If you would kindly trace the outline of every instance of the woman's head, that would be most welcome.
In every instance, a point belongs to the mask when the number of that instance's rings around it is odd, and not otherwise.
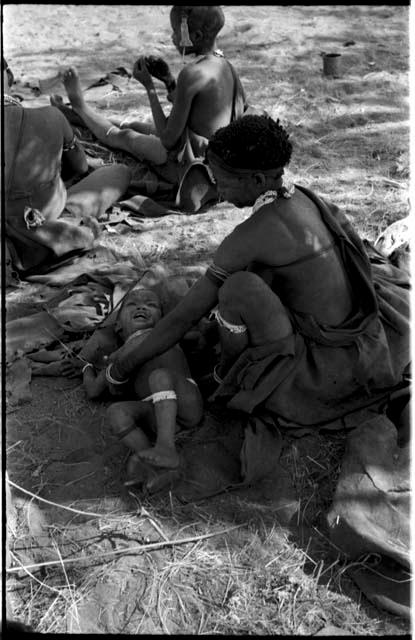
[[[213,47],[217,35],[224,25],[225,21],[224,14],[220,6],[180,6],[176,5],[172,7],[170,14],[170,19],[173,32],[172,38],[174,44],[179,51],[186,54],[195,53],[203,53]],[[193,46],[184,46],[182,39],[182,26],[184,22],[187,25],[188,33]]]
[[[247,206],[252,204],[260,194],[269,189],[276,188],[291,157],[292,147],[288,134],[279,122],[267,116],[247,115],[218,130],[210,140],[207,150],[207,159],[217,182],[218,190],[222,197],[237,206]]]

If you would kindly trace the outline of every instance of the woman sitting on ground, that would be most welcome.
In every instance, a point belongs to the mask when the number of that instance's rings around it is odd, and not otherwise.
[[[130,170],[124,165],[114,165],[100,168],[89,175],[86,155],[78,143],[68,122],[58,109],[52,106],[26,109],[18,101],[5,93],[4,98],[5,209],[5,226],[7,246],[14,267],[22,278],[33,273],[45,272],[65,258],[92,247],[99,228],[96,219],[126,192],[131,177]],[[13,74],[2,59],[4,87],[10,89],[13,83]],[[78,182],[66,189],[64,179]]]
[[[401,385],[409,360],[409,307],[407,274],[392,266],[378,253],[371,262],[360,238],[340,210],[304,187],[296,186],[291,190],[284,185],[284,168],[290,161],[292,146],[287,133],[280,124],[265,116],[247,116],[218,131],[209,142],[207,158],[221,196],[238,207],[253,206],[252,215],[238,226],[219,245],[211,265],[179,304],[160,321],[148,337],[139,344],[134,338],[115,353],[111,367],[112,379],[127,379],[135,369],[179,341],[189,328],[217,305],[216,316],[220,331],[222,352],[216,375],[218,386],[216,395],[230,398],[227,406],[250,413],[264,408],[276,415],[280,423],[292,426],[328,423],[359,409],[385,400],[392,389]]]

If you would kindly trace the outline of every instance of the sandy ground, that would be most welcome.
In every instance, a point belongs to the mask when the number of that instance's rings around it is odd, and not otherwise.
[[[31,579],[23,570],[10,576],[9,587],[12,613],[41,632],[160,633],[312,633],[328,623],[362,634],[406,633],[407,624],[370,606],[346,579],[319,591],[296,555],[301,544],[281,547],[282,538],[275,535],[276,497],[268,493],[233,498],[229,495],[203,508],[186,508],[171,497],[143,503],[123,490],[120,478],[127,452],[109,435],[103,406],[86,401],[80,384],[63,379],[35,378],[31,384],[32,399],[7,416],[7,462],[11,481],[52,502],[102,514],[101,520],[74,514],[14,492],[18,507],[12,526],[15,561],[25,565],[90,553],[96,559],[56,569],[38,568]],[[237,69],[251,101],[263,107],[289,127],[295,148],[289,176],[343,206],[364,237],[373,239],[391,222],[407,215],[408,145],[408,7],[313,6],[225,6],[226,24],[217,43]],[[176,74],[183,65],[171,44],[167,6],[141,6],[5,5],[4,10],[4,52],[17,78],[16,90],[29,106],[48,104],[48,95],[36,95],[30,90],[41,80],[54,76],[58,68],[70,64],[78,67],[84,88],[118,66],[130,68],[139,54],[165,55]],[[139,250],[145,262],[204,267],[221,239],[250,213],[221,204],[206,213],[191,217],[169,216],[144,233],[115,234],[102,240],[126,259]],[[115,548],[163,539],[163,535],[183,537],[182,528],[195,535],[248,520],[248,528],[200,548],[198,541],[184,551],[164,550],[102,563],[99,555]],[[118,91],[105,88],[90,95],[90,101],[107,114],[132,114],[149,121],[151,115],[142,88],[133,80]],[[263,568],[278,550],[294,559],[300,592],[288,589],[286,600],[269,600],[271,574]],[[46,289],[28,283],[6,294],[10,319],[39,308]],[[321,52],[341,52],[341,76],[334,80],[323,77]],[[238,579],[225,568],[239,566],[246,554],[250,560]],[[316,555],[330,565],[327,544]],[[224,607],[218,609],[214,594],[222,589]],[[281,566],[272,564],[272,581],[281,576]],[[294,613],[299,601],[302,607],[301,623]],[[153,519],[143,516],[142,505],[153,514]],[[327,507],[331,496],[322,494],[322,504]]]

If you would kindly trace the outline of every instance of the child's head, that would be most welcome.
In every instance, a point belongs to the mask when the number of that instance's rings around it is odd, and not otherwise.
[[[176,5],[172,7],[170,14],[170,19],[173,32],[172,38],[174,44],[181,54],[184,50],[185,54],[204,52],[213,46],[217,35],[224,25],[225,21],[224,14],[220,6],[184,6]],[[182,24],[184,20],[186,22],[192,46],[183,47],[182,40]]]
[[[119,310],[116,325],[116,329],[121,335],[124,341],[137,330],[153,327],[161,318],[163,314],[160,298],[154,290],[142,288],[138,288],[129,292],[125,297]]]

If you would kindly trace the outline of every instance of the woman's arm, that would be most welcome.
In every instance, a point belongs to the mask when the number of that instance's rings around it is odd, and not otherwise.
[[[146,339],[138,345],[139,339],[133,339],[116,351],[111,358],[111,376],[117,380],[127,379],[133,370],[139,367],[152,358],[163,353],[178,343],[191,327],[195,324],[210,310],[217,304],[218,296],[218,286],[203,275],[172,311],[159,321]]]

